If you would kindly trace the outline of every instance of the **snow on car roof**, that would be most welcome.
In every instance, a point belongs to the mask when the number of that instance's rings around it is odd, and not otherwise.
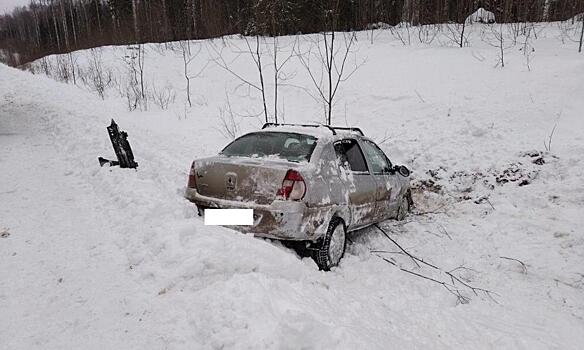
[[[303,134],[313,136],[319,138],[329,138],[335,135],[349,134],[356,134],[358,129],[354,130],[342,129],[335,129],[334,134],[330,127],[323,125],[313,125],[315,126],[307,125],[306,126],[300,125],[270,125],[265,127],[259,131],[266,132],[289,132]]]
[[[283,125],[279,126],[269,126],[261,130],[261,132],[287,132],[303,134],[313,136],[319,138],[331,137],[332,133],[330,129],[325,126],[318,126],[314,127],[306,126],[300,126]]]

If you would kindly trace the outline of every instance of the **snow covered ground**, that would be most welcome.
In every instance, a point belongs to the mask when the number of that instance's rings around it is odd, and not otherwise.
[[[405,46],[383,31],[371,45],[366,32],[358,34],[356,61],[367,60],[341,89],[333,124],[357,125],[378,141],[394,162],[408,165],[414,172],[417,208],[405,223],[386,222],[383,226],[406,250],[443,270],[417,266],[374,228],[351,235],[351,243],[341,265],[329,273],[318,271],[314,262],[275,242],[245,236],[223,228],[205,226],[182,196],[191,159],[216,152],[229,141],[220,130],[219,109],[227,110],[227,94],[242,132],[259,127],[262,121],[248,116],[261,110],[257,93],[238,87],[240,81],[211,62],[193,82],[193,108],[186,108],[181,54],[155,45],[146,46],[145,72],[148,86],[172,86],[178,97],[167,111],[150,104],[148,111],[129,112],[114,88],[107,91],[105,102],[89,91],[0,65],[0,349],[122,348],[159,349],[267,348],[292,349],[362,348],[579,349],[584,341],[584,123],[584,59],[571,45],[562,45],[554,28],[541,30],[528,71],[520,45],[507,50],[505,68],[496,68],[498,50],[477,39],[462,49],[435,44]],[[280,111],[288,122],[322,121],[322,107],[297,86],[313,89],[304,69],[295,59],[286,68],[291,78],[280,93]],[[112,117],[127,131],[139,165],[138,171],[98,167],[97,156],[113,157],[105,127]],[[255,80],[251,59],[233,48],[246,42],[230,37],[223,54],[238,73]],[[107,68],[123,81],[125,47],[111,47],[100,50]],[[466,303],[440,285],[401,271],[381,256],[408,270],[450,283],[449,270],[461,280],[455,282]],[[193,74],[215,54],[203,42],[201,52],[191,64]],[[85,68],[89,51],[74,53],[80,65]],[[550,152],[543,147],[555,125]],[[472,291],[461,283],[493,292]],[[291,38],[282,40],[284,47],[291,47]]]

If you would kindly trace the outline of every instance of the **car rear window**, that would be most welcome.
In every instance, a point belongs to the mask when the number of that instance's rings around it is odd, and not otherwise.
[[[235,140],[223,149],[221,154],[228,156],[259,157],[275,157],[295,162],[309,161],[318,139],[312,136],[294,133],[276,132],[259,132],[244,135]]]

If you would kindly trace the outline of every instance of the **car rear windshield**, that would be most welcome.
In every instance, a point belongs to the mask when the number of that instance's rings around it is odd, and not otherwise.
[[[317,139],[312,136],[294,133],[276,132],[258,132],[244,135],[235,140],[223,149],[221,154],[228,156],[259,157],[261,158],[270,157],[274,157],[283,159],[294,162],[310,161],[311,155],[316,145]]]

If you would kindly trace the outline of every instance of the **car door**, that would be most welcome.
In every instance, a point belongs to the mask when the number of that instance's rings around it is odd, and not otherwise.
[[[369,140],[361,139],[360,141],[368,163],[370,171],[376,183],[376,193],[375,197],[376,201],[374,217],[375,216],[376,220],[381,220],[395,216],[398,205],[397,199],[400,191],[398,179],[396,178],[397,174],[393,171],[391,162],[382,150],[376,144]]]
[[[351,213],[351,218],[350,229],[354,229],[368,225],[375,221],[375,199],[377,188],[375,181],[369,171],[364,155],[358,142],[355,139],[349,138],[335,142],[334,147],[339,163],[339,170],[341,179],[345,185],[345,189]]]

